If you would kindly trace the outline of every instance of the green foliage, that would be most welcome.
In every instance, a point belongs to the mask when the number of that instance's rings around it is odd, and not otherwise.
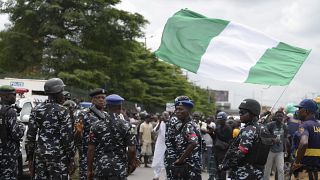
[[[179,68],[173,66],[157,60],[137,39],[144,36],[142,29],[148,22],[139,14],[116,9],[113,5],[118,4],[121,0],[59,0],[55,1],[27,0],[9,0],[2,3],[0,12],[9,14],[11,25],[0,33],[0,76],[9,72],[17,77],[30,77],[47,78],[55,76],[62,78],[67,84],[86,91],[98,87],[106,87],[110,93],[116,93],[122,95],[127,100],[143,104],[149,110],[164,108],[167,102],[172,102],[177,95],[188,95],[193,99],[196,105],[195,109],[207,114],[214,112],[214,102],[208,102],[207,91],[189,83]]]

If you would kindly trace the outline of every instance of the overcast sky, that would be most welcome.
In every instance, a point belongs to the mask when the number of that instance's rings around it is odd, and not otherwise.
[[[311,98],[316,95],[320,95],[320,81],[318,79],[320,72],[318,69],[320,66],[320,23],[320,17],[317,12],[320,12],[320,0],[124,0],[118,7],[131,12],[137,12],[144,16],[150,23],[144,29],[147,39],[147,47],[154,51],[159,47],[163,28],[168,18],[181,9],[186,8],[204,15],[208,17],[223,19],[243,24],[251,27],[283,42],[307,49],[312,49],[312,52],[286,90],[276,107],[290,102],[297,103],[302,99],[306,97]],[[229,99],[235,109],[244,98],[255,98],[263,104],[272,106],[276,101],[286,86],[278,87],[271,87],[260,85],[245,84],[216,81],[204,77],[200,77],[192,73],[188,73],[191,81],[202,87],[219,90],[229,90],[230,94]],[[6,16],[0,16],[0,28],[3,29],[5,23],[9,23]]]

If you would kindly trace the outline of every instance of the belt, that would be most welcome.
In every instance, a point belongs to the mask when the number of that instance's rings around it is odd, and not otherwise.
[[[307,148],[305,153],[304,156],[313,156],[320,157],[320,149],[311,148]],[[297,156],[297,151],[295,153]]]

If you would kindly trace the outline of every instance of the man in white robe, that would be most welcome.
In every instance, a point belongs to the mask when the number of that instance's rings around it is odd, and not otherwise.
[[[156,142],[154,155],[152,163],[152,168],[154,168],[154,176],[153,180],[159,180],[159,179],[162,169],[164,169],[164,156],[166,148],[165,141],[165,137],[166,125],[164,121],[165,119],[166,121],[169,115],[168,112],[164,112],[162,115],[161,119],[160,117],[160,121],[158,124],[154,129],[154,131],[158,133],[158,136]]]

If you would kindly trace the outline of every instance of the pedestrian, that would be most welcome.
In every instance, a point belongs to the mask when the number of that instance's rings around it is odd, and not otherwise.
[[[148,166],[148,160],[149,158],[152,154],[152,136],[153,126],[151,122],[151,118],[152,116],[148,114],[145,118],[145,120],[140,126],[140,131],[139,129],[140,137],[140,142],[142,146],[141,151],[141,156],[145,157],[144,158],[144,163],[146,168],[150,168],[150,166]]]
[[[202,167],[203,171],[207,171],[208,170],[209,160],[211,156],[213,149],[212,150],[213,144],[213,138],[212,138],[214,135],[215,124],[210,117],[208,117],[205,122],[202,123],[201,128],[202,137],[204,141],[206,146],[205,151],[202,151]]]
[[[296,157],[294,162],[292,166],[293,170],[298,169],[302,167],[303,169],[307,170],[309,176],[309,180],[318,180],[318,172],[320,168],[320,123],[317,121],[316,116],[318,112],[318,108],[316,103],[311,99],[305,99],[299,103],[296,107],[300,108],[298,110],[298,118],[303,122],[299,128],[300,139],[298,148],[296,153]]]
[[[136,151],[135,147],[136,143],[134,131],[130,125],[126,120],[120,119],[118,115],[112,116],[108,115],[104,117],[100,117],[101,121],[98,121],[92,125],[90,132],[89,140],[88,153],[87,157],[88,159],[88,170],[87,174],[88,180],[96,179],[97,180],[126,180],[129,173],[131,173],[140,163],[136,156]],[[116,97],[112,97],[108,96],[106,98],[108,111],[121,112],[122,110],[122,103],[124,100],[121,96],[117,95]]]
[[[0,168],[0,179],[16,180],[18,177],[18,159],[20,155],[20,141],[23,136],[25,129],[24,124],[17,122],[17,113],[12,106],[16,100],[16,93],[15,88],[7,85],[2,85],[4,86],[0,86],[0,155],[1,159]]]
[[[227,119],[227,115],[225,112],[221,111],[216,116],[217,125],[215,130],[214,133],[215,141],[213,147],[213,151],[215,155],[216,164],[221,164],[226,153],[230,143],[233,137],[232,136],[232,127],[230,126],[226,123]],[[226,180],[226,171],[218,169],[216,179]]]
[[[288,132],[287,127],[283,122],[285,115],[283,111],[278,111],[274,114],[273,119],[273,121],[267,124],[267,127],[270,133],[277,136],[277,137],[274,141],[272,146],[271,146],[267,161],[265,166],[264,175],[264,180],[269,180],[271,171],[273,166],[277,167],[276,168],[277,174],[277,179],[279,180],[283,180],[284,178],[284,157],[285,159],[284,153],[287,149],[286,144],[287,136]]]
[[[200,156],[201,142],[202,142],[201,138],[200,131],[197,127],[196,123],[192,119],[190,115],[192,109],[194,105],[192,101],[186,96],[179,96],[175,101],[175,115],[177,119],[170,122],[169,128],[166,133],[165,140],[167,148],[165,157],[166,161],[165,162],[167,173],[167,180],[201,180],[201,161]]]
[[[155,127],[154,131],[158,133],[157,140],[156,140],[154,156],[153,158],[152,165],[151,165],[154,169],[154,176],[153,180],[159,180],[160,175],[162,170],[164,167],[164,156],[166,148],[165,141],[165,135],[166,127],[165,123],[168,119],[165,118],[168,117],[168,112],[163,112],[161,118],[160,116],[160,121],[156,127]]]
[[[86,180],[87,178],[87,170],[88,172],[87,165],[88,164],[87,157],[88,149],[89,137],[90,129],[93,124],[101,120],[100,116],[104,117],[108,115],[107,114],[104,110],[106,104],[105,100],[106,96],[106,90],[101,88],[97,88],[88,93],[91,98],[91,100],[92,106],[86,109],[85,109],[80,113],[78,122],[79,126],[83,126],[80,128],[75,132],[77,139],[80,139],[81,149],[79,152],[80,159],[79,162],[79,179],[82,180]]]
[[[246,124],[240,132],[239,136],[235,139],[229,148],[224,159],[222,164],[219,165],[219,169],[231,169],[231,179],[255,180],[259,180],[263,179],[264,164],[265,165],[270,147],[270,144],[266,145],[260,139],[267,133],[267,129],[263,126],[257,124],[258,119],[261,109],[260,103],[253,99],[246,99],[241,102],[239,109],[239,113],[241,122]]]
[[[57,78],[53,78],[46,81],[44,85],[44,91],[48,96],[48,100],[36,106],[31,112],[28,127],[26,142],[26,150],[29,167],[30,172],[34,179],[50,179],[61,180],[68,179],[69,174],[72,174],[74,170],[74,141],[72,127],[72,122],[68,110],[62,105],[64,98],[62,93],[65,85],[61,79]]]

